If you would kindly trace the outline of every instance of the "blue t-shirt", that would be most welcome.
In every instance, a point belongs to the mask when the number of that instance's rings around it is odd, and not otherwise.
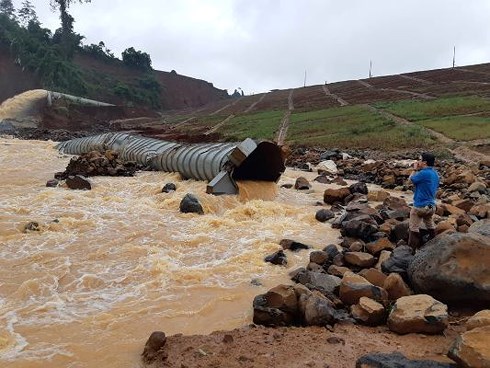
[[[426,167],[421,170],[411,177],[411,180],[415,186],[414,199],[414,207],[424,207],[428,205],[435,205],[436,194],[439,184],[439,177],[436,171],[431,167]]]

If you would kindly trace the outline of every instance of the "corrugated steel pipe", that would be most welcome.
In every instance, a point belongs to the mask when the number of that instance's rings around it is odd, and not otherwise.
[[[109,149],[119,152],[121,158],[127,161],[134,161],[143,165],[148,165],[157,170],[169,172],[179,172],[184,179],[208,180],[207,192],[214,194],[235,194],[239,192],[235,180],[278,181],[285,168],[280,148],[276,144],[266,141],[257,142],[249,138],[240,143],[226,143],[184,144],[159,140],[125,133],[106,133],[101,135],[75,139],[58,144],[57,148],[64,153],[78,155],[95,150],[102,151]]]

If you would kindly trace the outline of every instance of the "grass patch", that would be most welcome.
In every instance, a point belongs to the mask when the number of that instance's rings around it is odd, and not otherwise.
[[[428,147],[434,143],[433,139],[419,126],[401,126],[379,114],[359,106],[350,106],[346,107],[292,114],[287,141],[296,144],[319,145],[328,147],[391,150],[418,147]]]
[[[258,139],[267,139],[271,140],[274,139],[276,131],[278,130],[280,123],[285,113],[284,111],[267,111],[263,112],[241,115],[234,117],[217,131],[232,139],[241,140],[248,137]]]
[[[465,97],[459,97],[441,98],[429,101],[413,101],[415,100],[386,103],[380,103],[374,104],[375,107],[380,108],[411,121],[418,121],[442,117],[466,114],[490,110],[490,101],[477,96],[469,96]]]
[[[450,138],[461,141],[466,141],[478,139],[490,138],[490,117],[470,116],[463,116],[461,117],[447,117],[436,119],[423,120],[417,123],[423,126],[434,130],[441,133]]]

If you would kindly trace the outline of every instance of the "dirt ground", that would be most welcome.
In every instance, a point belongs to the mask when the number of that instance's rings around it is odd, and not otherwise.
[[[303,328],[295,327],[269,328],[253,325],[226,332],[217,332],[204,336],[199,335],[191,336],[176,335],[168,337],[165,345],[155,361],[147,366],[152,368],[169,367],[189,368],[196,367],[252,367],[256,368],[275,367],[350,368],[355,367],[356,360],[365,354],[379,352],[384,353],[399,352],[411,359],[424,360],[431,360],[448,363],[453,362],[445,356],[456,335],[464,329],[461,323],[454,318],[444,335],[428,335],[418,334],[398,335],[389,331],[386,326],[368,327],[351,324],[338,324],[333,327],[311,327]]]

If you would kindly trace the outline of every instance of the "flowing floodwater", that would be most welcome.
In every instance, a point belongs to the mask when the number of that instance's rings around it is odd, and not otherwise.
[[[58,154],[53,143],[0,138],[0,367],[140,367],[139,355],[151,331],[162,330],[169,334],[192,334],[239,327],[252,322],[252,297],[282,282],[288,282],[288,271],[306,264],[309,252],[288,253],[288,267],[274,266],[263,261],[265,256],[279,249],[278,242],[285,237],[310,244],[319,249],[337,240],[338,233],[315,219],[315,202],[322,200],[323,185],[317,183],[309,193],[281,188],[275,184],[241,183],[241,196],[214,196],[205,194],[206,182],[180,180],[179,175],[159,172],[142,172],[134,177],[94,177],[92,191],[74,191],[61,187],[48,189],[45,184],[55,172],[64,170],[70,157]],[[204,207],[205,215],[183,214],[178,211],[180,200],[187,192],[197,195]],[[279,183],[294,183],[295,178],[305,173],[287,170]],[[177,192],[160,193],[166,182],[176,182]],[[24,231],[24,226],[31,221],[40,223],[40,231]]]

